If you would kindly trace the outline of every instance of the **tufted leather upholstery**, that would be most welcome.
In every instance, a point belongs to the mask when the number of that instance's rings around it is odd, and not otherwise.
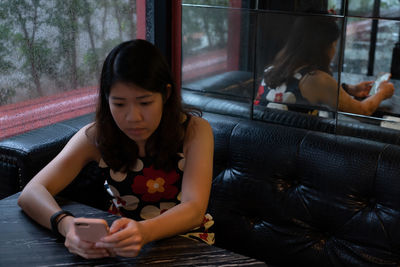
[[[213,185],[210,203],[210,212],[214,215],[217,245],[278,265],[303,266],[372,266],[380,264],[387,266],[396,266],[400,264],[400,147],[352,137],[339,136],[323,133],[253,121],[226,121],[224,126],[216,115],[206,116],[214,128],[216,124],[220,128],[214,133],[217,140],[230,133],[229,139],[223,144],[216,142],[217,157],[226,156],[225,164],[220,163]]]
[[[182,93],[183,102],[188,106],[197,108],[207,112],[257,120],[288,126],[336,134],[338,135],[351,136],[394,144],[400,145],[400,135],[398,130],[380,127],[381,126],[360,122],[352,122],[341,120],[337,120],[333,118],[326,118],[314,116],[292,111],[286,111],[257,106],[253,108],[251,99],[247,98],[243,98],[225,95],[217,95],[213,93],[201,93],[196,91],[184,89]]]
[[[303,266],[379,266],[398,266],[400,262],[400,146],[297,128],[209,113],[204,113],[204,118],[208,120],[213,128],[215,143],[214,176],[209,209],[215,220],[216,245],[278,265]],[[23,187],[39,169],[57,153],[75,131],[92,119],[88,116],[35,131],[0,142],[0,157],[1,185],[11,182],[7,187],[15,191]],[[63,193],[71,198],[104,209],[102,180],[98,176],[96,163],[90,163]]]

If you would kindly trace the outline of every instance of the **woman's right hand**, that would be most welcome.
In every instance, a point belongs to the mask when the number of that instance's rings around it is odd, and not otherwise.
[[[87,259],[103,258],[106,257],[115,256],[110,251],[104,248],[99,248],[95,247],[95,243],[85,241],[80,239],[78,235],[77,235],[73,226],[74,221],[73,217],[68,216],[68,217],[62,220],[59,225],[60,233],[65,234],[65,240],[64,245],[68,249],[70,253],[75,254]]]
[[[380,84],[378,92],[386,99],[392,97],[394,93],[394,87],[393,83],[391,83],[387,81],[385,81]]]

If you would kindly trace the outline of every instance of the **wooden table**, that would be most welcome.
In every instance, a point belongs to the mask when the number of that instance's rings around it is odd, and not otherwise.
[[[0,266],[69,266],[139,266],[143,265],[152,266],[219,266],[223,265],[236,266],[267,266],[263,262],[220,248],[178,236],[150,243],[143,247],[142,252],[135,258],[127,258],[119,257],[88,260],[69,253],[64,246],[63,241],[57,240],[50,230],[42,227],[28,217],[17,204],[18,193],[7,198],[0,200]],[[79,203],[62,200],[58,200],[63,209],[69,210],[76,216],[103,218],[111,224],[117,217],[108,213]]]

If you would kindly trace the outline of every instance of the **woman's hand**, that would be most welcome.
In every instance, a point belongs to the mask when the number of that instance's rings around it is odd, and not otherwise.
[[[379,87],[378,92],[382,94],[385,100],[386,99],[392,97],[394,93],[394,87],[393,83],[387,82],[389,81],[385,81],[381,83]]]
[[[348,93],[353,96],[357,98],[365,98],[369,96],[369,93],[371,89],[374,82],[375,81],[363,81],[356,85],[352,86],[348,86]]]
[[[131,219],[126,218],[122,218],[113,222],[110,228],[110,235],[101,239],[101,241],[96,243],[96,248],[101,248],[110,250],[117,255],[125,257],[134,257],[138,255],[142,247],[145,243],[145,239],[143,226],[139,223]]]
[[[69,217],[62,220],[59,227],[61,233],[66,233],[65,235],[66,239],[64,245],[68,248],[69,252],[80,256],[87,259],[103,258],[106,257],[115,256],[112,251],[110,251],[104,248],[99,248],[95,246],[95,243],[85,241],[80,239],[78,235],[76,235],[75,230],[73,226],[73,217]]]

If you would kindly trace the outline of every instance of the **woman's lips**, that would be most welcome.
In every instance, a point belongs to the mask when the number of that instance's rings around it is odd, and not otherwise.
[[[127,132],[128,133],[132,135],[140,135],[144,133],[145,132],[145,128],[130,128],[126,130]]]

